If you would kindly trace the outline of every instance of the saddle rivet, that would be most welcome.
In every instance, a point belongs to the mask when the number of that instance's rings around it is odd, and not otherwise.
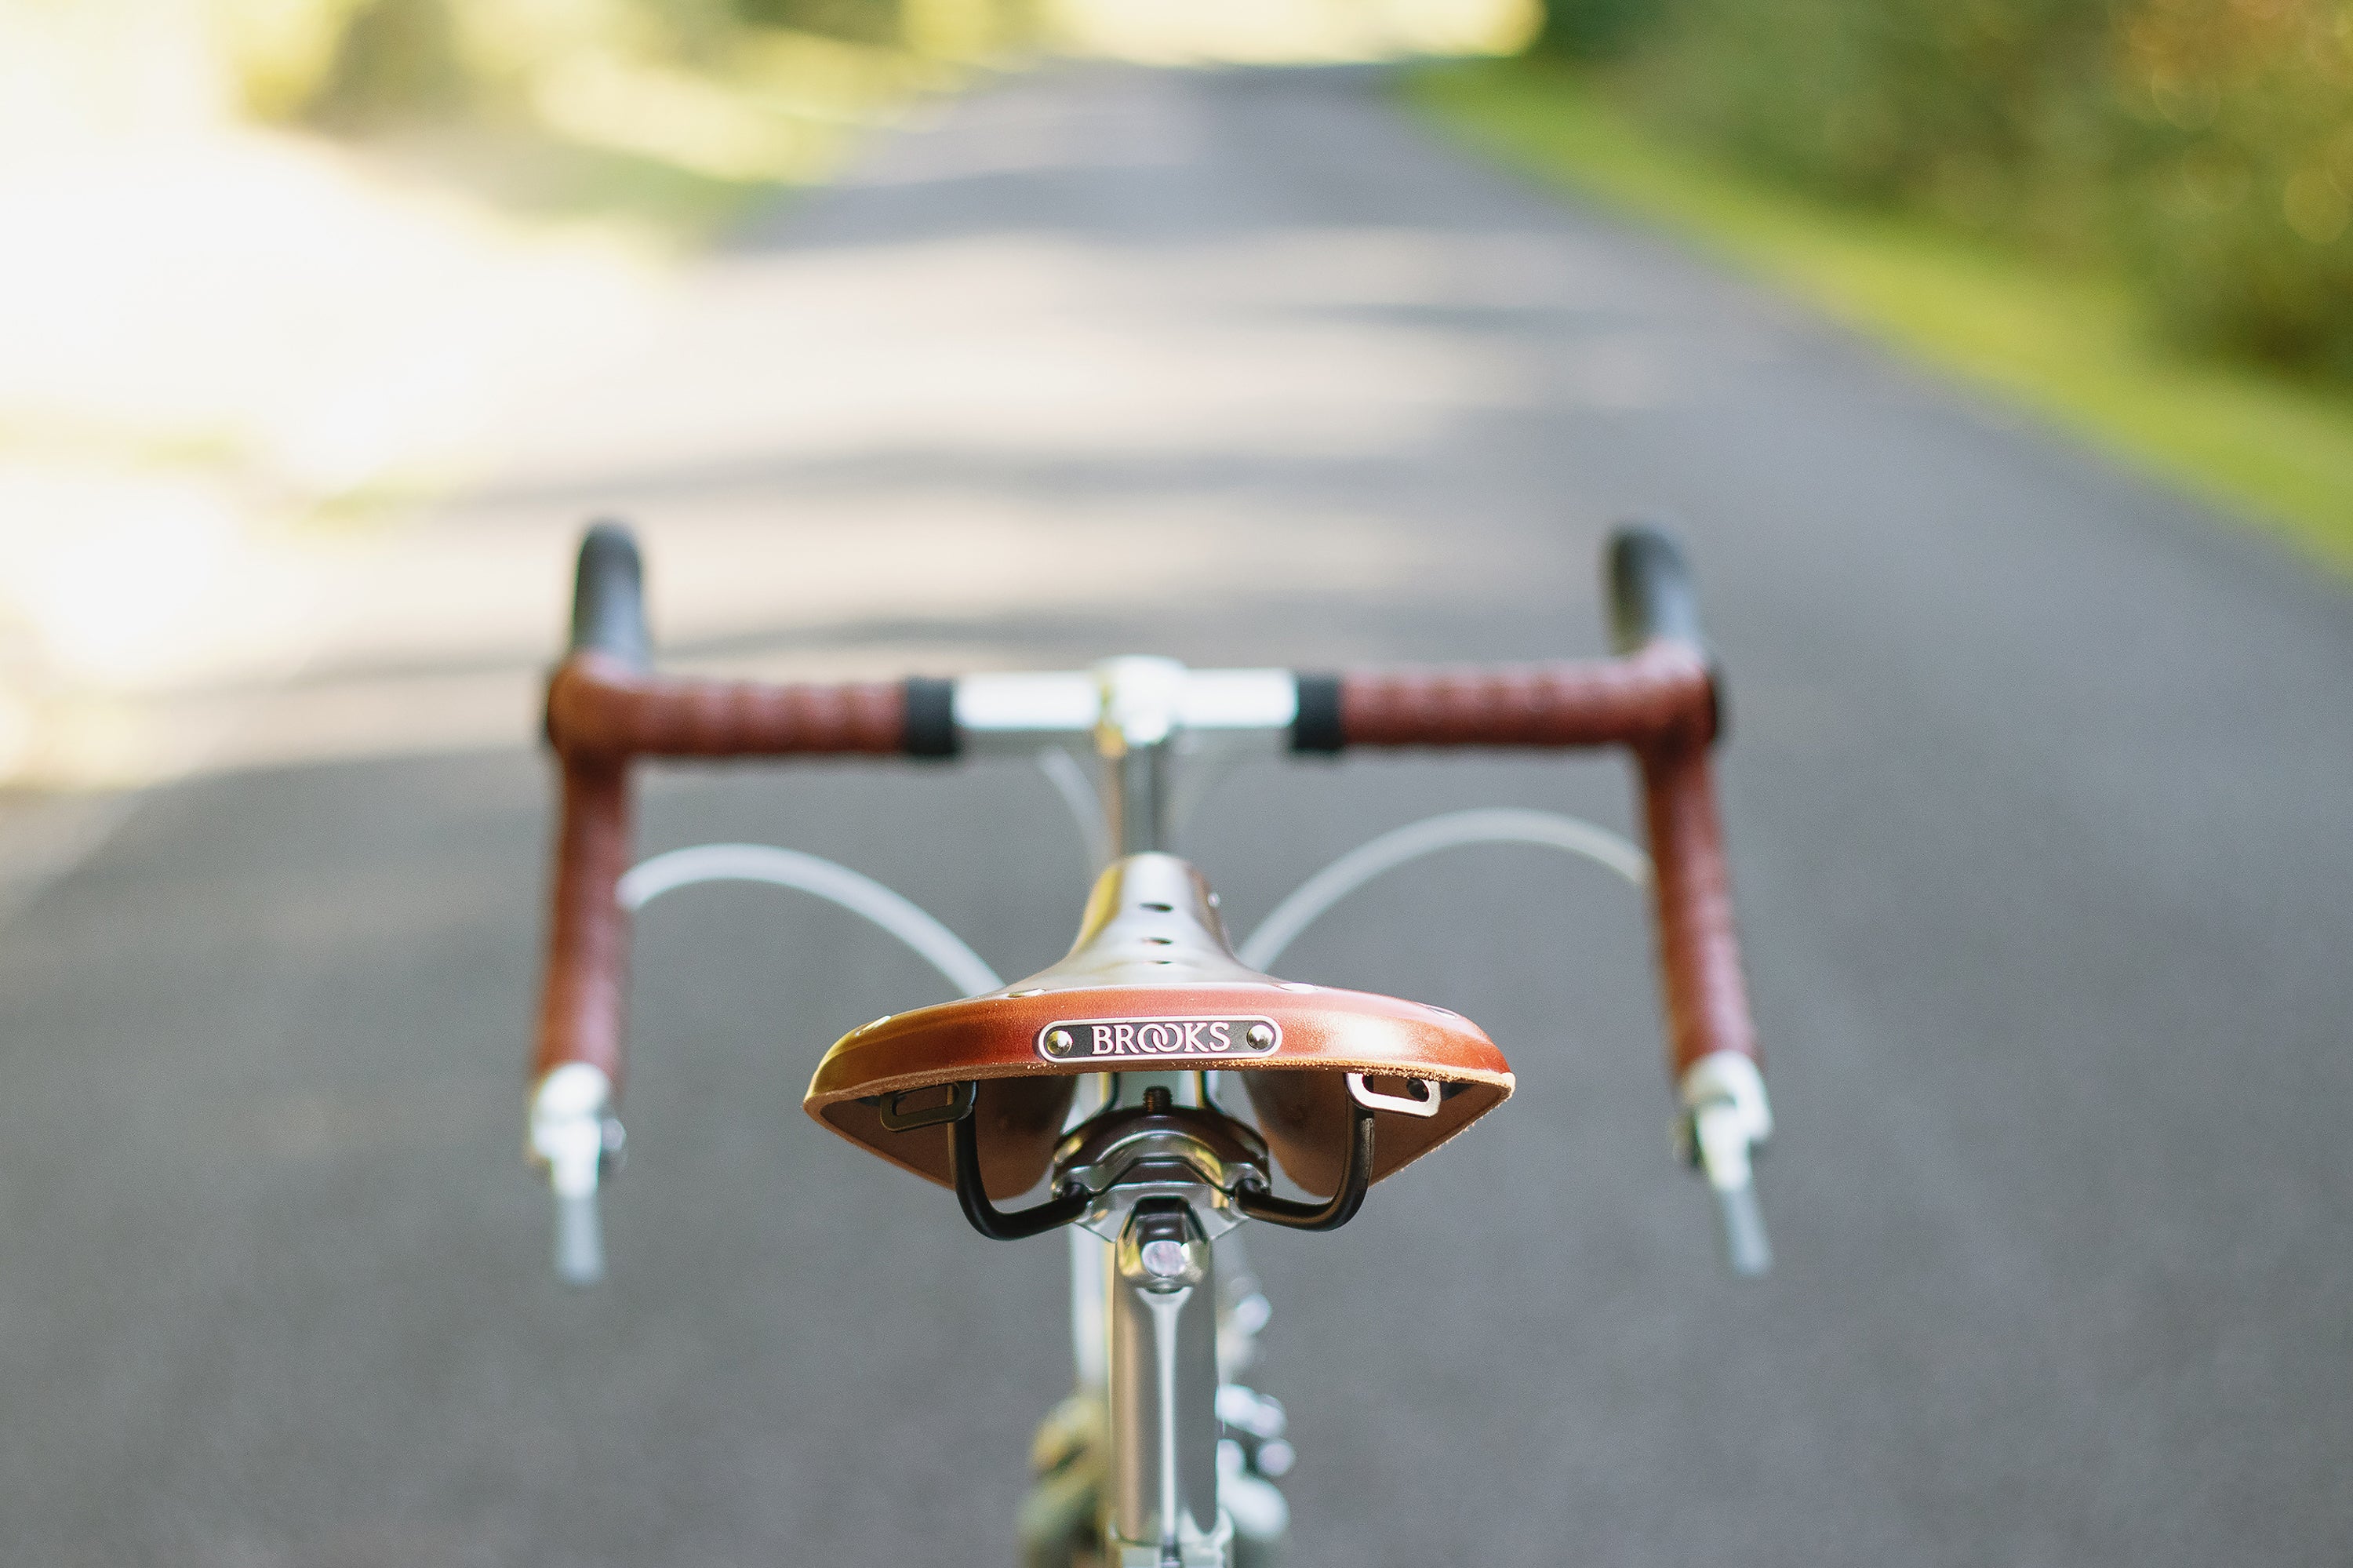
[[[1250,1024],[1246,1038],[1250,1045],[1263,1049],[1273,1044],[1275,1037],[1272,1026],[1263,1022]]]
[[[1050,1054],[1058,1055],[1067,1053],[1073,1044],[1071,1033],[1065,1029],[1054,1029],[1048,1033],[1045,1043],[1046,1051]]]

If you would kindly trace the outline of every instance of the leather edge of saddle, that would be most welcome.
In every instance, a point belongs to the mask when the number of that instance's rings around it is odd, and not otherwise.
[[[961,1069],[913,1075],[873,1086],[879,1096],[977,1079],[984,1187],[992,1201],[1008,1201],[1029,1192],[1046,1176],[1078,1078],[1074,1074]],[[1393,1061],[1367,1058],[1356,1062],[1320,1061],[1312,1065],[1256,1066],[1241,1074],[1269,1149],[1285,1176],[1313,1196],[1327,1196],[1337,1188],[1346,1108],[1345,1074],[1356,1072],[1384,1077],[1400,1076]],[[1460,1087],[1432,1118],[1377,1111],[1374,1182],[1381,1181],[1452,1139],[1512,1096],[1514,1074],[1459,1069],[1419,1073]],[[827,1129],[943,1188],[954,1185],[948,1130],[944,1125],[892,1133],[881,1127],[880,1109],[849,1090],[821,1096],[813,1091],[804,1099],[804,1110]],[[1297,1087],[1261,1087],[1261,1079],[1314,1079]],[[1004,1092],[1015,1088],[1042,1091],[1015,1097]]]
[[[1022,998],[1003,994],[942,1004],[877,1021],[837,1041],[813,1076],[803,1107],[828,1129],[930,1181],[952,1186],[949,1138],[944,1126],[889,1132],[871,1098],[960,1081],[979,1081],[984,1185],[993,1201],[1029,1192],[1047,1172],[1078,1075],[1075,1066],[1038,1058],[1031,1044],[1037,1030],[1060,1017],[1273,1013],[1285,1018],[1287,1054],[1225,1065],[1198,1058],[1182,1058],[1182,1067],[1232,1071],[1243,1079],[1277,1164],[1303,1190],[1323,1196],[1336,1188],[1347,1117],[1344,1074],[1424,1077],[1456,1086],[1434,1118],[1377,1112],[1375,1181],[1382,1179],[1459,1133],[1509,1096],[1515,1081],[1501,1053],[1475,1024],[1444,1010],[1371,993],[1322,987],[1304,994],[1268,985],[1082,988]],[[1369,1027],[1410,1032],[1419,1047],[1392,1054],[1324,1050],[1322,1036]]]
[[[1243,1085],[1258,1115],[1260,1129],[1282,1171],[1310,1196],[1327,1197],[1336,1191],[1341,1180],[1350,1107],[1344,1075],[1352,1071],[1376,1077],[1399,1076],[1393,1065],[1370,1066],[1271,1068],[1243,1075]],[[1380,1181],[1468,1129],[1478,1119],[1510,1097],[1516,1085],[1513,1074],[1441,1076],[1443,1100],[1437,1115],[1429,1118],[1377,1110],[1374,1181]]]
[[[877,1092],[902,1093],[931,1086],[979,1079],[974,1114],[979,1118],[983,1189],[992,1201],[1008,1201],[1032,1189],[1047,1174],[1078,1079],[1073,1075],[1043,1074],[987,1076],[967,1071],[914,1075]],[[912,1172],[942,1186],[954,1186],[950,1135],[944,1124],[895,1132],[882,1128],[880,1108],[856,1095],[836,1095],[821,1099],[813,1094],[804,1100],[804,1109],[828,1129]]]

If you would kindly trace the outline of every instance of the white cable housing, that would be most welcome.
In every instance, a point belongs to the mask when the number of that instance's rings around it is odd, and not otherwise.
[[[658,896],[689,885],[723,881],[751,882],[794,888],[818,896],[868,919],[913,948],[966,996],[999,989],[1003,982],[991,968],[948,927],[908,899],[871,877],[823,858],[779,847],[742,843],[700,845],[655,856],[632,868],[617,884],[617,900],[623,908],[635,912]]]
[[[1649,885],[1651,863],[1641,849],[1620,836],[1580,818],[1525,809],[1488,808],[1434,816],[1386,833],[1348,853],[1316,874],[1280,903],[1241,945],[1237,955],[1250,967],[1265,971],[1304,929],[1343,898],[1389,870],[1444,849],[1479,843],[1525,843],[1560,850],[1605,867],[1638,888]]]

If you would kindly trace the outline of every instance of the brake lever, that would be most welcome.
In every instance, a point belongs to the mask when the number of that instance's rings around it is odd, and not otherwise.
[[[610,1112],[611,1088],[607,1075],[591,1065],[574,1061],[554,1070],[543,1079],[533,1097],[527,1127],[531,1155],[547,1169],[554,1202],[554,1263],[557,1275],[567,1284],[582,1287],[598,1282],[604,1275],[604,1257],[597,1195],[602,1174],[618,1168],[624,1143],[622,1125]]]
[[[1678,1151],[1684,1160],[1701,1171],[1718,1201],[1724,1222],[1730,1265],[1736,1274],[1750,1278],[1770,1272],[1772,1254],[1754,1182],[1754,1156],[1772,1136],[1773,1120],[1763,1081],[1753,1059],[1737,1051],[1718,1051],[1700,1059],[1684,1073],[1679,1086]]]

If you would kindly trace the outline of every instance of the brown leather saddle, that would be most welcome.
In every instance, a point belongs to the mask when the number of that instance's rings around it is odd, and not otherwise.
[[[1283,981],[1246,967],[1229,948],[1208,884],[1183,859],[1158,853],[1130,855],[1106,868],[1092,889],[1073,948],[1051,968],[992,992],[881,1018],[843,1036],[818,1066],[804,1107],[836,1132],[934,1181],[954,1184],[949,1121],[965,1084],[971,1084],[983,1186],[992,1200],[1026,1192],[1048,1172],[1082,1075],[1104,1072],[1231,1071],[1240,1075],[1271,1154],[1296,1185],[1321,1197],[1340,1186],[1356,1105],[1375,1108],[1375,1181],[1450,1139],[1510,1095],[1514,1079],[1500,1050],[1474,1023],[1441,1008],[1363,992]]]

